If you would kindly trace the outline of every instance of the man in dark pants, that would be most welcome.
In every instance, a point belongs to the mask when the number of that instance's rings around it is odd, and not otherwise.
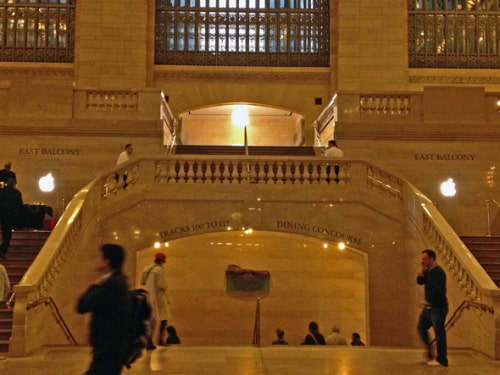
[[[422,269],[417,277],[417,284],[425,286],[425,300],[422,305],[422,310],[418,324],[418,331],[428,350],[428,355],[431,360],[426,363],[430,366],[448,366],[445,321],[448,310],[448,304],[446,296],[446,275],[442,268],[437,264],[435,251],[429,249],[422,251],[421,261]],[[435,333],[437,349],[437,356],[434,360],[429,337],[428,330],[431,326]]]
[[[2,242],[0,246],[0,258],[5,259],[9,248],[12,235],[12,230],[15,223],[17,223],[22,215],[24,209],[21,192],[15,187],[16,183],[14,178],[9,178],[6,183],[5,187],[0,189],[0,222],[2,229]]]
[[[77,310],[80,314],[91,312],[92,316],[90,327],[90,342],[93,349],[93,356],[91,364],[86,375],[119,375],[122,371],[127,345],[129,323],[131,316],[130,300],[127,279],[121,271],[125,255],[121,246],[113,244],[106,244],[101,247],[97,263],[97,268],[103,275],[91,285],[78,301]]]

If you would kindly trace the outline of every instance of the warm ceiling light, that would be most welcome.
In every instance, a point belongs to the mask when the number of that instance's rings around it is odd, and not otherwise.
[[[232,112],[232,116],[231,117],[233,125],[237,127],[242,128],[248,125],[249,121],[249,114],[247,108],[246,110],[246,106],[240,105]]]

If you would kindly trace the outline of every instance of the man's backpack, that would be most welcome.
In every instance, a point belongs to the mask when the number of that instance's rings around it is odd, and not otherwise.
[[[130,368],[132,363],[137,359],[141,357],[143,349],[146,347],[147,341],[147,332],[148,328],[147,323],[151,315],[151,308],[146,300],[147,292],[143,289],[130,290],[131,306],[131,316],[129,328],[128,344],[124,364],[128,368]]]

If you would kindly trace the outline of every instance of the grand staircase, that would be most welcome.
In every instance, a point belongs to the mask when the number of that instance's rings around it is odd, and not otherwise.
[[[13,234],[9,251],[7,255],[8,258],[0,260],[0,263],[4,265],[9,276],[10,282],[12,287],[18,283],[35,258],[45,242],[50,233],[49,231],[14,231]],[[13,310],[7,307],[6,302],[0,302],[0,353],[7,353],[12,329],[12,320]]]
[[[484,236],[486,237],[461,237],[462,240],[476,258],[498,287],[500,287],[500,237]]]

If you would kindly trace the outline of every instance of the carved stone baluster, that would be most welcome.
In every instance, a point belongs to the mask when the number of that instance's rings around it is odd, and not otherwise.
[[[340,171],[340,167],[338,163],[334,165],[335,181],[337,185],[340,181],[339,176]]]
[[[234,167],[233,162],[229,162],[228,169],[229,175],[228,179],[231,184],[233,180],[234,179],[232,175],[233,175],[234,169]]]
[[[292,162],[291,166],[290,164],[290,169],[291,179],[290,177],[292,184],[294,184],[296,180],[295,175],[296,171],[296,167],[294,162]]]
[[[260,181],[260,177],[259,174],[261,170],[261,167],[259,162],[257,160],[254,165],[255,177],[255,183],[258,183]]]
[[[321,184],[321,180],[322,170],[323,169],[321,164],[319,162],[316,166],[317,174],[317,180],[318,184]]]
[[[265,176],[264,174],[264,180],[266,184],[268,183],[269,179],[268,175],[269,171],[269,165],[267,161],[266,161],[263,167],[264,172]]]
[[[278,173],[278,166],[276,162],[274,162],[272,166],[273,178],[272,178],[275,184],[277,183],[278,179],[277,175]]]
[[[188,161],[185,161],[183,167],[184,176],[183,178],[186,183],[188,182],[189,178],[189,172],[190,166]]]
[[[221,161],[219,165],[219,170],[220,174],[219,179],[221,183],[223,183],[225,178],[225,165],[223,161]]]
[[[299,166],[299,173],[300,175],[299,180],[302,185],[304,181],[304,174],[305,168],[303,162],[301,162]]]
[[[178,183],[180,178],[179,176],[180,168],[180,164],[178,160],[177,160],[175,164],[174,171],[175,169],[175,179],[176,183]]]
[[[196,183],[198,179],[197,175],[198,169],[198,162],[195,160],[194,159],[192,166],[193,173],[193,177],[192,177],[194,182]]]
[[[242,175],[243,169],[243,165],[241,161],[237,163],[237,173],[238,175],[237,180],[240,185],[243,179]]]
[[[281,179],[284,185],[287,181],[287,172],[288,166],[286,162],[282,162],[281,169],[282,177]]]
[[[203,183],[205,183],[207,178],[206,175],[207,169],[207,165],[205,161],[204,160],[201,166],[202,175],[201,179]]]
[[[216,169],[216,165],[214,161],[212,161],[210,165],[211,178],[210,176],[210,178],[212,183],[214,183],[216,178],[215,175]]]
[[[312,184],[313,182],[313,172],[314,170],[312,162],[310,162],[307,167],[308,175],[309,175],[308,178],[309,183]]]

